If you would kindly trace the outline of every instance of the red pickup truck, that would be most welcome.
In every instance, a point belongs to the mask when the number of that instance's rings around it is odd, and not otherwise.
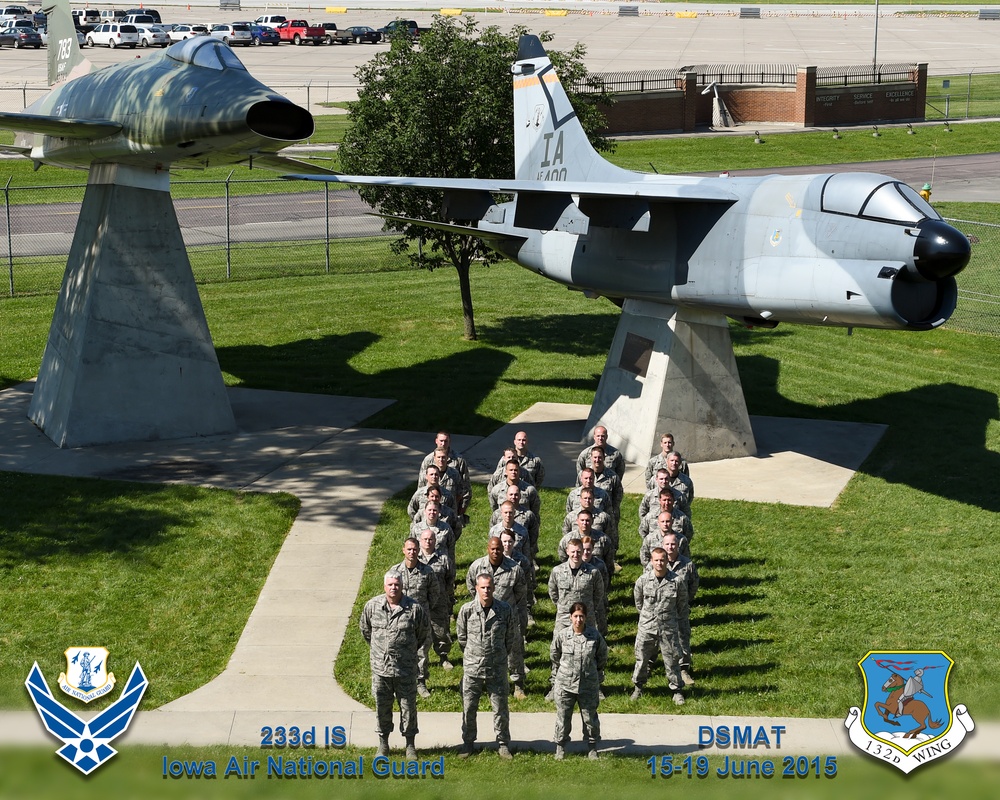
[[[326,41],[326,30],[321,26],[310,26],[306,20],[288,20],[277,25],[275,29],[283,41],[288,41],[296,45],[300,45],[309,40],[314,44],[320,44]]]

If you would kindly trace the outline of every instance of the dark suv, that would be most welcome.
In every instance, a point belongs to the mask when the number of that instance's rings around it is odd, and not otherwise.
[[[419,38],[420,30],[415,20],[409,20],[398,19],[387,23],[383,28],[377,29],[384,39],[389,39],[393,35],[399,31],[404,31],[413,38]]]

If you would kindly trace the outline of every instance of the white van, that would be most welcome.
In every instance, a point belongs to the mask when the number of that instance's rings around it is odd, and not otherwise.
[[[101,23],[101,17],[99,13],[96,9],[73,9],[71,13],[75,24],[78,26],[87,25],[97,25]]]

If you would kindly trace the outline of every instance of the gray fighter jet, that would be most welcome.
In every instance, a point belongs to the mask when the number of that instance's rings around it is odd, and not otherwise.
[[[440,220],[404,220],[415,224],[474,235],[524,267],[565,285],[617,300],[636,299],[721,313],[750,326],[773,327],[782,321],[817,325],[928,330],[944,323],[956,307],[956,275],[970,259],[970,243],[909,186],[888,176],[866,173],[707,178],[638,173],[612,166],[591,147],[538,37],[524,35],[513,72],[516,178],[500,180],[349,176],[298,177],[355,184],[445,189],[448,215]],[[513,200],[496,202],[495,195],[515,196]]]
[[[277,151],[293,142],[308,138],[314,130],[312,115],[253,78],[227,45],[210,37],[197,37],[179,42],[164,51],[95,71],[79,48],[67,0],[56,0],[43,8],[49,19],[48,76],[52,91],[22,112],[0,113],[0,127],[19,132],[12,149],[41,164],[88,169],[91,165],[104,163],[151,169],[200,168],[238,162],[282,170],[312,171],[310,165],[275,155]]]

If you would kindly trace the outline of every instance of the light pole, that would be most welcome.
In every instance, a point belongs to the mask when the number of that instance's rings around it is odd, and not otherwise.
[[[873,66],[873,83],[875,83],[877,79],[877,55],[878,35],[879,13],[879,0],[875,0],[875,17],[874,30],[873,53],[873,58],[872,62]]]

